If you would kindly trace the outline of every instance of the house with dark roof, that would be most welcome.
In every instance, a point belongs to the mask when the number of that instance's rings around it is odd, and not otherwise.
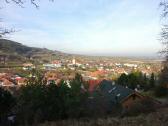
[[[121,104],[123,108],[129,108],[134,104],[137,102],[141,101],[146,98],[145,97],[139,93],[134,91],[134,90],[127,88],[124,87],[120,85],[114,83],[113,81],[103,80],[104,81],[100,82],[99,86],[97,88],[97,92],[99,92],[103,98],[108,99],[109,104],[112,106],[117,104]]]

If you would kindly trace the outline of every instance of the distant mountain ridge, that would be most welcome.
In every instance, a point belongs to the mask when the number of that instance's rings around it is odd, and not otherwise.
[[[13,62],[16,63],[21,62],[19,63],[27,62],[32,61],[30,62],[43,63],[48,63],[56,59],[60,60],[67,59],[72,60],[72,58],[81,59],[87,61],[91,59],[96,61],[97,60],[105,60],[109,59],[113,62],[127,62],[131,63],[138,62],[158,62],[160,63],[162,61],[156,61],[156,59],[150,59],[136,58],[122,57],[118,57],[100,56],[92,56],[79,54],[75,54],[65,53],[55,50],[55,51],[44,48],[30,47],[14,41],[5,39],[0,39],[0,56],[5,56],[7,57],[8,61],[7,63]],[[0,58],[0,65],[1,63],[1,57]]]
[[[5,39],[0,39],[0,55],[3,56],[1,55],[7,56],[9,61],[22,61],[26,62],[24,61],[31,59],[37,60],[41,62],[47,62],[53,59],[58,58],[59,60],[59,58],[67,56],[68,54],[63,53],[59,51],[54,51],[44,48],[42,48],[30,47],[14,41]]]

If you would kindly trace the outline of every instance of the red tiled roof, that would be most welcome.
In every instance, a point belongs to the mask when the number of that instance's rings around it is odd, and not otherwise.
[[[28,79],[20,77],[16,77],[15,79],[18,85],[25,84],[26,84],[26,80]]]
[[[88,81],[89,87],[89,92],[93,92],[98,85],[99,85],[102,80],[90,80]]]
[[[102,74],[105,74],[108,73],[104,70],[100,70],[102,71],[96,71],[91,73],[90,75],[95,77]]]
[[[60,61],[56,60],[52,61],[52,64],[60,64]]]
[[[12,82],[5,78],[0,78],[0,82],[1,80],[3,82],[3,86],[13,86],[13,82]]]

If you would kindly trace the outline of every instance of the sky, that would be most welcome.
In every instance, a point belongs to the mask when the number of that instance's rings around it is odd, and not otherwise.
[[[8,4],[4,2],[6,0],[0,0],[0,5],[2,9],[0,11],[0,16],[2,19],[1,25],[8,28],[13,28],[17,31],[6,38],[8,38],[32,47],[41,47],[64,52],[69,53],[91,55],[114,56],[157,56],[158,52],[161,48],[161,45],[159,41],[159,35],[161,27],[159,3],[159,0],[54,0],[54,2],[50,2],[47,0],[41,0],[39,3],[39,9],[37,9],[27,1],[24,6],[24,9],[12,3]]]

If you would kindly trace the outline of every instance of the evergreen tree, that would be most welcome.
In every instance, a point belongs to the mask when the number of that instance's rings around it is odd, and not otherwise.
[[[85,110],[86,108],[84,106],[86,101],[88,97],[88,93],[87,90],[86,90],[84,85],[86,84],[83,80],[81,75],[77,73],[75,77],[70,83],[71,88],[70,89],[70,98],[68,100],[69,109],[68,113],[69,117],[76,118],[83,116],[84,112],[85,114]]]
[[[164,66],[162,70],[161,71],[159,78],[159,81],[160,85],[165,87],[168,83],[168,58],[167,61],[164,62]]]
[[[128,87],[134,90],[137,86],[139,83],[138,79],[135,73],[130,73],[128,76]]]
[[[155,87],[155,77],[154,73],[152,73],[150,78],[149,87],[150,89]]]
[[[1,121],[5,118],[6,118],[7,115],[10,114],[10,113],[16,102],[15,99],[10,92],[0,87],[0,123],[1,125]]]
[[[118,78],[117,83],[123,86],[128,86],[128,76],[124,73],[122,74],[120,74],[122,75]]]

